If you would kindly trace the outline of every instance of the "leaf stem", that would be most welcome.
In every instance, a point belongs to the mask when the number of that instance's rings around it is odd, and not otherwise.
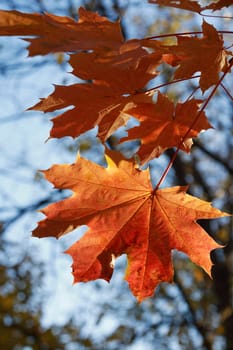
[[[224,73],[217,83],[199,111],[196,116],[189,128],[185,134],[182,138],[178,146],[165,170],[162,175],[153,192],[154,193],[156,192],[164,180],[172,166],[179,152],[184,141],[188,136],[191,130],[197,122],[201,115],[209,103],[218,88],[222,83],[226,75],[231,69],[233,65],[233,61],[232,59],[229,66]]]
[[[188,35],[203,34],[203,32],[201,31],[196,31],[198,32],[192,31],[194,32],[180,32],[176,33],[164,34],[148,37],[140,40],[144,41],[142,40],[147,40],[161,38],[181,36]],[[225,34],[233,34],[233,31],[229,31],[217,30],[218,33]]]
[[[196,75],[196,76],[185,78],[174,80],[173,80],[170,82],[164,83],[160,85],[154,87],[146,90],[147,91],[143,91],[143,93],[148,92],[159,89],[166,86],[174,84],[180,82],[193,79],[198,78],[200,78],[201,75]]]
[[[231,95],[227,88],[225,87],[223,83],[221,83],[221,86],[229,97],[230,97],[230,98],[233,102],[233,96],[231,96]]]
[[[226,19],[233,19],[233,17],[229,16],[223,16],[215,15],[211,15],[199,14],[203,17],[218,18],[219,18],[223,19],[221,18]]]

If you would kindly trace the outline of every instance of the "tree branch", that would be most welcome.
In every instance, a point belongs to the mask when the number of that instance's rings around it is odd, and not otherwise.
[[[194,141],[194,145],[203,152],[211,158],[221,164],[229,173],[229,174],[233,175],[233,168],[230,167],[228,162],[220,157],[216,154],[208,150],[198,141]]]

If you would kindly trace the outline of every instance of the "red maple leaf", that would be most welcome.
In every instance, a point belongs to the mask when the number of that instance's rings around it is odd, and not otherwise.
[[[158,98],[156,103],[142,103],[127,111],[140,121],[140,125],[129,130],[128,132],[128,136],[122,139],[121,142],[136,139],[141,139],[141,145],[138,154],[142,164],[147,162],[156,157],[159,157],[167,148],[178,147],[189,154],[192,144],[191,138],[196,137],[200,131],[205,130],[211,127],[204,113],[198,111],[199,106],[202,101],[193,99],[182,103],[177,103],[176,105],[165,96],[158,92]]]
[[[118,94],[111,90],[108,86],[92,84],[74,84],[69,86],[56,86],[54,92],[48,97],[43,99],[37,104],[30,109],[43,111],[44,112],[51,112],[69,106],[74,106],[74,108],[67,111],[53,119],[53,126],[50,132],[50,137],[60,138],[66,136],[76,137],[98,125],[99,129],[98,134],[101,140],[105,141],[110,136],[121,126],[125,125],[131,116],[127,112],[127,110],[140,103],[144,103],[148,102],[152,99],[146,94],[133,95],[125,96]]]
[[[174,60],[180,65],[176,71],[173,79],[181,79],[191,77],[196,72],[201,71],[200,86],[203,92],[219,81],[219,73],[225,70],[227,65],[227,54],[223,46],[223,39],[213,26],[204,21],[203,22],[202,28],[203,30],[203,38],[192,37],[178,36],[178,44],[176,45],[167,46],[170,51],[171,55],[174,55]],[[180,62],[177,61],[179,57]]]
[[[85,282],[101,278],[107,281],[111,279],[113,268],[112,259],[127,253],[128,263],[126,278],[133,293],[139,301],[152,295],[159,282],[173,280],[173,270],[171,258],[171,250],[176,249],[188,254],[193,262],[199,265],[209,274],[211,273],[210,251],[220,247],[195,221],[199,219],[221,217],[227,215],[214,208],[208,203],[186,194],[187,187],[176,187],[153,191],[150,181],[148,170],[142,171],[136,169],[131,162],[120,161],[118,166],[110,159],[108,159],[108,167],[104,168],[87,160],[81,158],[73,165],[56,165],[44,172],[46,177],[56,188],[65,189],[71,189],[73,193],[72,197],[50,205],[41,211],[47,216],[33,232],[33,236],[40,237],[54,236],[58,238],[63,235],[82,225],[88,225],[89,229],[82,238],[66,251],[73,257],[73,273],[75,282]]]
[[[69,136],[76,137],[98,125],[99,129],[98,136],[104,141],[130,118],[125,114],[128,109],[142,102],[147,102],[149,98],[143,94],[136,94],[137,91],[141,89],[153,78],[157,75],[155,68],[160,64],[162,56],[160,53],[150,54],[136,41],[129,41],[121,45],[118,50],[100,54],[96,52],[86,53],[82,52],[71,56],[70,62],[74,69],[74,74],[83,79],[92,80],[94,83],[79,84],[75,84],[67,86],[56,86],[55,91],[49,96],[43,99],[37,104],[30,109],[46,112],[54,111],[69,106],[73,106],[74,108],[65,112],[53,119],[53,127],[50,133],[51,137],[59,137]]]

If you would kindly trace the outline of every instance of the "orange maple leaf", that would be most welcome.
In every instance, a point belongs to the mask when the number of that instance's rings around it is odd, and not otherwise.
[[[218,83],[219,77],[219,73],[225,70],[227,63],[227,54],[223,46],[223,39],[213,26],[204,21],[202,25],[203,34],[203,38],[179,36],[177,45],[170,45],[170,52],[174,57],[175,61],[180,65],[176,71],[173,79],[181,79],[191,77],[196,72],[201,71],[200,86],[203,92],[213,85]],[[181,58],[179,64],[177,58]],[[167,46],[168,50],[169,46]]]
[[[176,106],[164,95],[159,92],[158,93],[157,103],[142,103],[127,111],[140,121],[140,125],[129,130],[128,132],[128,136],[122,139],[121,142],[136,139],[141,139],[141,145],[138,153],[142,165],[155,157],[159,157],[167,148],[178,147],[189,154],[192,144],[191,138],[196,137],[200,131],[205,130],[211,127],[206,117],[204,112],[198,112],[199,105],[204,101],[192,99],[182,103],[177,103]],[[185,134],[189,131],[188,135]]]
[[[35,35],[37,38],[27,39],[30,44],[29,51],[30,56],[37,55],[44,55],[53,52],[65,52],[81,50],[95,50],[99,51],[113,50],[119,47],[123,42],[123,38],[119,21],[114,23],[96,13],[90,12],[81,7],[79,10],[79,20],[77,22],[71,18],[58,16],[47,13],[43,15],[37,14],[31,14],[21,13],[17,11],[6,11],[0,10],[0,35],[11,35],[30,36]]]
[[[153,191],[150,181],[148,170],[142,171],[135,169],[133,163],[121,160],[117,166],[109,157],[107,169],[102,167],[88,160],[80,158],[74,165],[55,165],[44,172],[45,176],[56,188],[65,189],[70,189],[74,192],[71,197],[48,206],[42,211],[47,217],[39,223],[38,227],[33,231],[33,235],[37,237],[53,236],[57,238],[82,225],[88,225],[89,229],[84,236],[66,251],[73,259],[73,267],[74,282],[85,282],[101,278],[110,281],[113,271],[112,259],[127,253],[128,263],[126,278],[133,293],[139,301],[152,295],[159,282],[173,280],[173,270],[171,258],[171,250],[176,249],[188,254],[193,262],[199,265],[210,275],[212,266],[210,251],[220,247],[195,221],[199,219],[222,217],[228,215],[216,209],[206,202],[186,194],[187,187],[176,187]]]

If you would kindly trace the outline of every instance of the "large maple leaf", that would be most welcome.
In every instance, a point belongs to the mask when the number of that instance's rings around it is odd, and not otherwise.
[[[170,53],[174,56],[175,61],[180,65],[176,71],[174,77],[176,79],[181,79],[191,77],[196,72],[201,71],[200,86],[203,92],[213,85],[218,83],[219,79],[219,73],[225,70],[227,65],[227,54],[223,46],[224,42],[221,36],[213,26],[204,21],[203,22],[202,26],[203,34],[203,38],[179,36],[177,45],[172,45],[166,48],[171,49]],[[180,62],[177,61],[179,57]]]
[[[139,301],[152,295],[159,282],[173,280],[173,270],[171,258],[171,250],[176,249],[187,254],[193,262],[199,265],[210,275],[211,267],[210,251],[220,247],[195,221],[199,219],[215,218],[227,215],[214,208],[208,203],[186,194],[187,187],[175,187],[154,191],[151,185],[148,170],[142,171],[135,169],[133,163],[121,160],[117,166],[110,158],[106,169],[88,160],[80,158],[74,165],[55,165],[45,172],[45,177],[59,189],[70,189],[74,192],[71,197],[48,206],[42,211],[47,217],[39,223],[38,227],[33,231],[33,235],[39,237],[53,236],[57,238],[82,225],[88,225],[89,229],[84,236],[66,251],[73,259],[73,267],[74,282],[85,282],[101,278],[110,281],[113,271],[113,259],[123,254],[127,254],[128,263],[126,278],[133,293]]]
[[[192,99],[182,103],[177,103],[176,105],[164,95],[160,93],[158,93],[157,103],[140,103],[126,112],[131,114],[140,121],[140,125],[129,130],[128,132],[128,136],[122,139],[121,142],[136,139],[141,139],[141,145],[138,153],[142,165],[155,157],[159,157],[167,148],[178,147],[189,154],[192,144],[192,138],[197,136],[200,132],[212,127],[211,126],[204,112],[198,112],[199,105],[204,101]]]

